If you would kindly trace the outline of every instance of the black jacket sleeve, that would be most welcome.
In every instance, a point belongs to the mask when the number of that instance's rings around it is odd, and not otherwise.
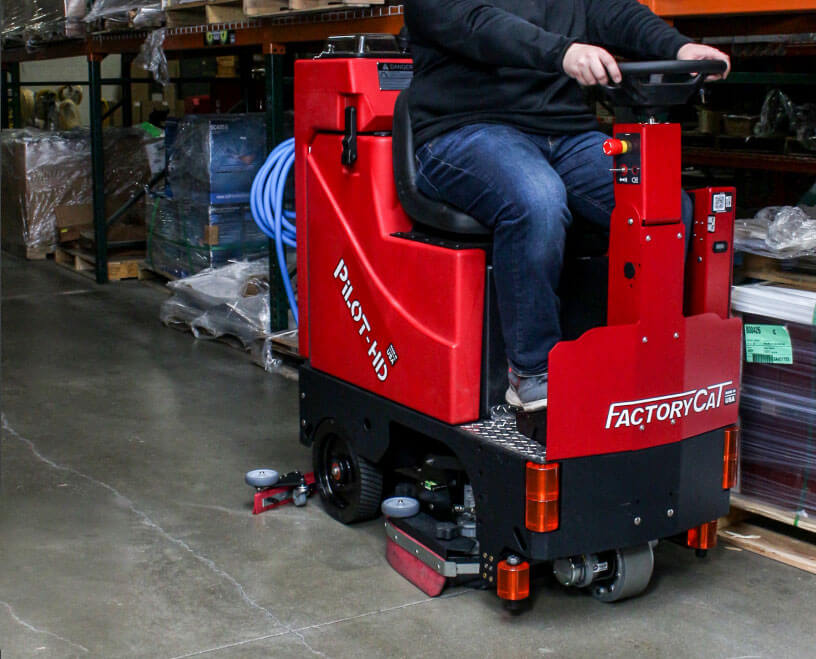
[[[437,47],[486,65],[559,71],[566,48],[576,40],[543,30],[530,22],[481,0],[405,0],[405,21],[412,38],[419,38]]]
[[[686,37],[665,22],[637,0],[587,0],[587,23],[590,42],[624,54],[655,59],[675,59],[680,48],[693,40]]]

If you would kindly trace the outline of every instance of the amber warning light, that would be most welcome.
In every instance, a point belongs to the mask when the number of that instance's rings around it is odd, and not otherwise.
[[[556,530],[559,525],[559,463],[539,464],[528,462],[526,468],[526,526],[529,530],[537,532],[548,532]]]
[[[722,489],[731,489],[736,485],[738,454],[738,428],[735,426],[727,428],[724,432],[724,453],[723,474]]]

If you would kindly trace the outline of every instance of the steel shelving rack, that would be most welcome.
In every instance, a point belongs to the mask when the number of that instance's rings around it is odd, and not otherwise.
[[[48,86],[67,83],[87,85],[89,90],[91,155],[95,246],[95,276],[98,284],[108,282],[108,259],[107,228],[112,218],[106,217],[104,183],[103,121],[121,107],[124,126],[132,123],[132,85],[150,83],[149,79],[131,79],[130,65],[144,42],[147,32],[123,31],[103,34],[92,34],[83,39],[44,43],[36,48],[6,48],[2,54],[2,115],[5,128],[10,114],[19,126],[21,86]],[[169,60],[206,55],[238,55],[242,77],[248,76],[253,54],[263,53],[265,68],[265,108],[267,120],[267,145],[270,150],[283,139],[284,95],[284,64],[287,48],[299,43],[321,41],[332,35],[364,32],[397,34],[403,25],[403,5],[388,5],[315,12],[289,13],[267,18],[248,19],[240,22],[186,26],[166,29],[164,48]],[[20,63],[78,56],[87,58],[88,80],[53,83],[27,83],[20,80]],[[272,292],[272,330],[286,329],[288,322],[287,303],[276,261],[270,257],[270,288]],[[102,78],[101,62],[110,54],[122,54],[121,75],[117,78]],[[104,113],[102,103],[101,85],[118,85],[122,88],[121,101]]]

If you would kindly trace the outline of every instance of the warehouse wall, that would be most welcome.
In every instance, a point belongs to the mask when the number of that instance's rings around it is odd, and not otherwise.
[[[30,81],[50,81],[87,80],[88,72],[87,60],[82,57],[72,57],[43,61],[25,62],[21,64],[21,79],[24,83]],[[111,55],[102,60],[102,77],[120,77],[121,55]],[[88,127],[89,119],[88,84],[82,86],[83,98],[79,108],[82,124]],[[102,91],[103,98],[114,102],[120,98],[120,89],[116,86],[103,86]],[[42,87],[32,87],[35,93]]]

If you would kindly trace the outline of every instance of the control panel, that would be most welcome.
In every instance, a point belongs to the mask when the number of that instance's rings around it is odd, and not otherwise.
[[[638,185],[642,182],[641,159],[641,135],[632,133],[619,133],[614,138],[607,140],[604,144],[604,152],[615,158],[613,171],[615,175],[616,183],[627,185]]]

